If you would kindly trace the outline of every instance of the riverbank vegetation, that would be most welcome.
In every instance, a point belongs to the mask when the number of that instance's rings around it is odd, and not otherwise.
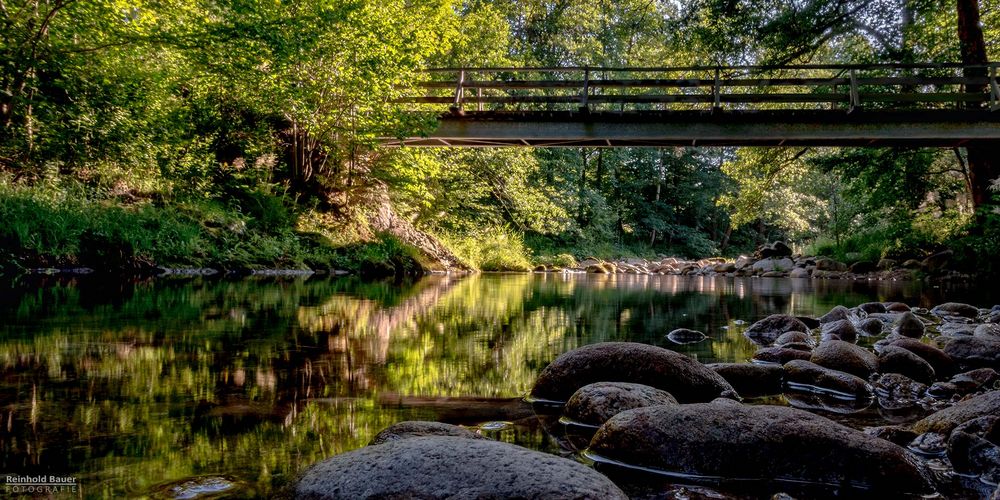
[[[441,110],[429,106],[418,113],[394,100],[412,94],[426,67],[541,66],[601,67],[816,63],[986,62],[1000,57],[1000,3],[994,0],[946,2],[819,0],[810,3],[685,1],[483,0],[247,2],[14,0],[0,7],[0,267],[15,268],[84,266],[127,271],[153,267],[366,269],[379,275],[448,267],[512,271],[588,257],[739,255],[780,237],[801,250],[846,261],[917,258],[950,247],[959,266],[985,273],[1000,273],[994,258],[1000,245],[998,146],[975,144],[960,148],[751,148],[383,149],[376,138],[426,133]]]

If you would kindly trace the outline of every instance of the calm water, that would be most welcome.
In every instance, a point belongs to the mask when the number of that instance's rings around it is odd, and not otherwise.
[[[999,293],[981,288],[908,283],[548,274],[453,277],[433,276],[411,284],[366,283],[353,279],[159,279],[129,284],[105,279],[25,278],[0,285],[0,474],[77,476],[84,497],[148,496],[170,498],[186,491],[173,488],[187,480],[218,476],[236,485],[227,491],[234,496],[269,496],[286,484],[302,468],[322,458],[365,445],[381,429],[399,420],[422,419],[481,426],[492,437],[559,454],[559,445],[518,398],[527,393],[541,368],[561,353],[578,346],[608,340],[631,340],[677,349],[705,362],[749,360],[755,348],[740,335],[742,325],[776,312],[819,316],[838,303],[850,306],[873,300],[897,300],[926,307],[951,299],[985,307],[1000,301]],[[678,326],[703,330],[711,339],[691,346],[674,346],[663,335]],[[201,485],[210,492],[220,480]]]

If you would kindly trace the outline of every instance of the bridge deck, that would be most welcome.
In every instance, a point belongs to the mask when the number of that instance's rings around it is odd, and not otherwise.
[[[930,64],[926,65],[812,66],[708,68],[704,67],[615,69],[551,68],[448,69],[431,71],[432,79],[419,84],[425,94],[400,99],[418,111],[433,111],[443,104],[450,106],[448,112],[440,112],[437,129],[425,137],[382,138],[383,145],[424,147],[447,146],[476,147],[515,146],[546,147],[598,147],[694,145],[825,146],[961,146],[972,142],[1000,140],[1000,87],[997,83],[997,65]]]

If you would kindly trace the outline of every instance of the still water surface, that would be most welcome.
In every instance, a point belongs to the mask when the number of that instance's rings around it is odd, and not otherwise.
[[[327,456],[364,446],[379,430],[397,421],[419,419],[477,426],[490,437],[553,453],[562,452],[520,400],[545,364],[569,349],[599,341],[637,341],[679,350],[704,362],[747,361],[756,348],[739,333],[745,326],[769,314],[821,315],[835,305],[894,300],[925,307],[950,300],[988,307],[1000,301],[999,292],[967,285],[700,277],[522,274],[458,277],[432,276],[406,285],[350,279],[158,279],[134,283],[95,278],[73,280],[35,277],[0,283],[0,474],[71,475],[78,479],[83,497],[192,497],[200,491],[241,497],[274,495],[304,467]],[[680,326],[704,331],[710,339],[693,345],[675,346],[663,335]]]

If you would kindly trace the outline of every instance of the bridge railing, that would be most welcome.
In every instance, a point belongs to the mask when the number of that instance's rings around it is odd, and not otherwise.
[[[1000,110],[999,63],[981,65],[943,64],[922,64],[739,66],[724,67],[706,66],[639,68],[601,68],[579,67],[542,68],[442,68],[427,70],[428,79],[418,84],[422,95],[405,98],[401,102],[428,105],[446,105],[452,113],[557,111],[618,112],[705,110],[771,110],[826,109],[846,111],[892,109],[954,109],[975,107]]]

